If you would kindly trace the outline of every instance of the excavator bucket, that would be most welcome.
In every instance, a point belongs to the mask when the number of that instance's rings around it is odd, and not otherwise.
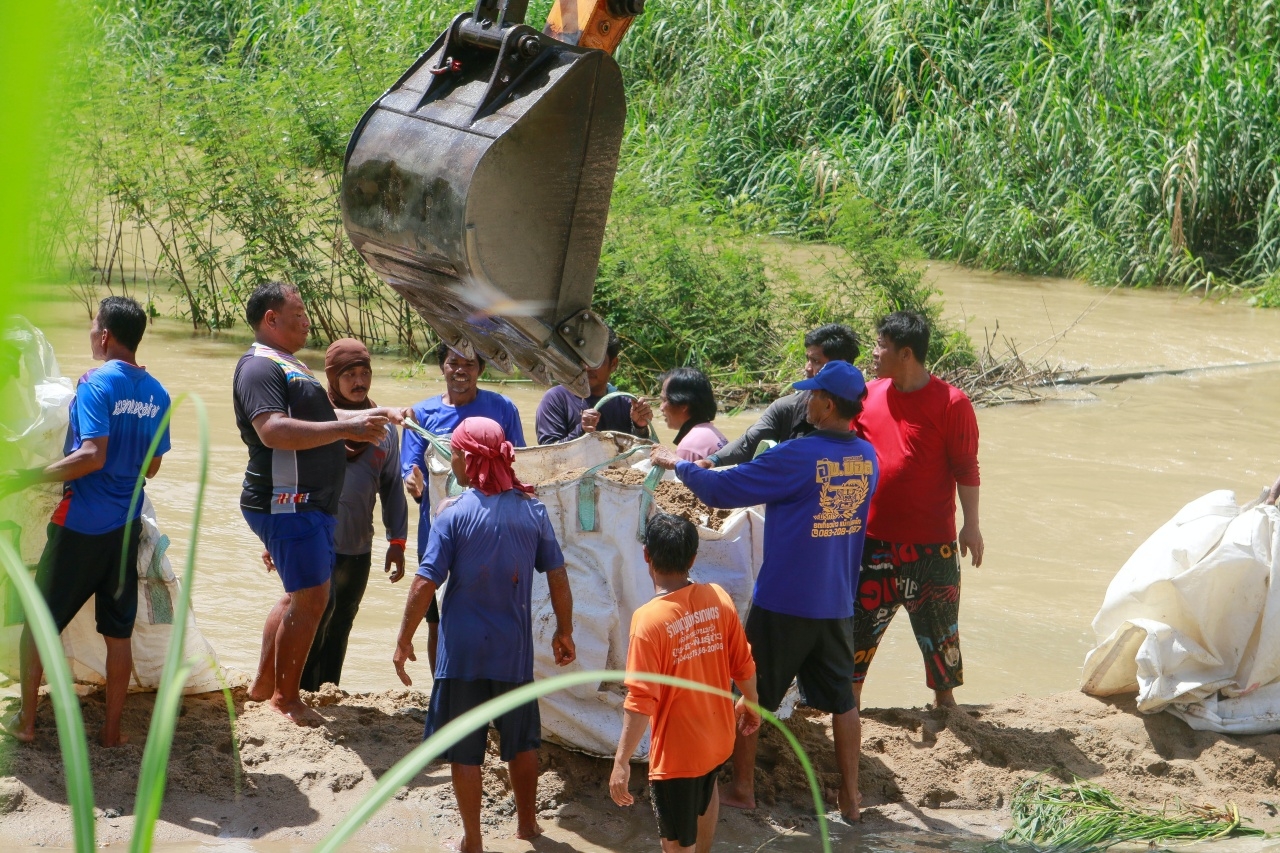
[[[625,101],[620,72],[609,52],[565,42],[523,24],[527,0],[480,0],[474,11],[461,14],[407,72],[369,108],[357,126],[347,147],[341,199],[345,228],[353,244],[378,275],[406,298],[446,343],[468,356],[479,355],[502,373],[517,367],[542,385],[562,382],[585,397],[587,388],[585,369],[604,360],[609,330],[590,307],[623,128]]]

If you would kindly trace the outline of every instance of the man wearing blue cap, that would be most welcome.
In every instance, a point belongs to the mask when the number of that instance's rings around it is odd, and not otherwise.
[[[830,361],[812,378],[793,384],[794,389],[808,391],[807,419],[816,429],[809,434],[783,443],[751,461],[726,470],[705,469],[680,459],[666,446],[653,449],[652,463],[675,471],[678,478],[709,507],[732,508],[765,504],[764,556],[745,629],[756,661],[760,706],[776,711],[795,677],[806,705],[832,714],[836,756],[842,779],[838,804],[849,821],[859,820],[858,773],[860,723],[851,681],[854,672],[853,597],[857,584],[869,503],[878,481],[878,462],[873,447],[850,431],[850,422],[861,410],[866,387],[861,371],[846,362]],[[721,804],[737,808],[754,809],[754,767],[758,733],[735,739],[732,785],[721,790]]]

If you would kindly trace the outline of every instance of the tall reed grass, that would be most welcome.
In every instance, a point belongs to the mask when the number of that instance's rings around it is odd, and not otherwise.
[[[618,51],[631,91],[626,168],[639,171],[650,189],[666,201],[713,198],[713,206],[758,227],[824,238],[832,189],[850,186],[931,255],[992,268],[1080,276],[1097,281],[1208,287],[1217,281],[1258,282],[1275,276],[1280,266],[1280,103],[1276,46],[1280,41],[1280,8],[1271,0],[1240,4],[1223,0],[1011,0],[982,4],[908,0],[837,0],[817,6],[792,0],[669,0],[648,9]]]

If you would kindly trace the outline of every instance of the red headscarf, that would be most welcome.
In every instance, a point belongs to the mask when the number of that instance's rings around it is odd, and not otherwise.
[[[514,447],[506,438],[502,427],[495,421],[482,417],[471,417],[462,421],[451,435],[452,451],[464,453],[466,475],[472,487],[487,495],[495,495],[514,488],[532,495],[535,489],[518,481],[513,470]]]

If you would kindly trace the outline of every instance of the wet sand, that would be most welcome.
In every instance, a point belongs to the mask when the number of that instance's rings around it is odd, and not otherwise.
[[[1280,735],[1236,737],[1195,732],[1171,715],[1141,716],[1127,699],[1105,701],[1073,693],[949,709],[872,709],[864,714],[861,777],[865,819],[860,827],[842,823],[835,807],[836,772],[828,718],[799,712],[787,724],[812,756],[838,848],[874,833],[925,830],[971,839],[993,839],[1007,823],[1009,797],[1019,782],[1042,771],[1064,781],[1078,774],[1155,809],[1177,800],[1195,804],[1236,802],[1244,815],[1271,832],[1280,829],[1267,804],[1280,797],[1276,776],[1280,753]],[[420,739],[428,694],[411,689],[347,695],[331,689],[312,698],[327,725],[302,731],[237,693],[240,756],[234,754],[222,695],[188,696],[174,739],[168,791],[156,840],[167,844],[253,840],[253,850],[319,842]],[[640,795],[631,809],[618,809],[606,794],[610,762],[544,744],[537,807],[548,840],[532,844],[514,839],[514,801],[493,741],[484,775],[483,828],[490,851],[657,850],[656,828],[644,783],[646,765],[633,765],[631,790]],[[71,845],[71,825],[51,708],[46,701],[38,718],[38,744],[12,749],[10,776],[0,779],[0,841],[4,848]],[[814,850],[817,821],[801,769],[779,733],[765,728],[757,770],[758,809],[753,813],[722,809],[719,841],[752,850],[771,838],[770,848]],[[460,833],[446,765],[436,763],[423,770],[359,831],[354,842],[375,850],[437,850],[436,844]],[[91,746],[99,844],[114,845],[127,841],[133,824],[133,798],[153,697],[131,696],[124,725],[134,741],[113,751]],[[93,695],[84,701],[85,722],[92,730],[102,718],[102,700]]]

